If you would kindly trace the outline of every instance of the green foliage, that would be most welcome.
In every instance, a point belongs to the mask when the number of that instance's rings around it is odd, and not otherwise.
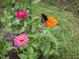
[[[37,59],[38,56],[43,55],[47,57],[50,55],[54,56],[53,57],[53,59],[56,55],[57,56],[56,59],[72,59],[73,56],[74,58],[74,59],[78,58],[75,56],[79,55],[78,39],[78,37],[77,39],[78,34],[76,34],[76,30],[78,31],[79,28],[77,28],[78,26],[78,19],[74,17],[74,15],[68,12],[66,12],[62,10],[59,9],[59,8],[52,6],[54,7],[44,4],[45,3],[34,4],[34,3],[30,5],[29,11],[30,9],[31,13],[30,11],[28,18],[24,19],[25,20],[21,22],[17,21],[19,20],[15,18],[15,14],[19,9],[20,11],[21,7],[20,3],[17,4],[19,5],[15,4],[15,7],[11,7],[11,4],[10,7],[6,8],[5,12],[4,10],[4,15],[2,16],[0,20],[0,25],[1,23],[3,27],[1,28],[0,29],[0,47],[1,45],[0,52],[0,57],[1,55],[2,59],[9,59],[8,55],[6,58],[5,58],[5,54],[7,54],[7,51],[13,49],[13,48],[17,50],[20,53],[18,54],[21,59],[24,59],[22,58],[27,59],[25,58],[30,59]],[[30,39],[27,45],[23,47],[19,47],[19,48],[12,45],[12,43],[5,41],[2,39],[4,33],[5,34],[6,32],[10,32],[14,33],[14,35],[18,34],[24,31],[28,35]],[[39,17],[41,13],[43,13],[47,15],[51,16],[58,19],[58,25],[57,27],[52,29],[48,28],[40,27],[41,26],[39,20],[40,22],[39,18],[41,17]],[[26,2],[24,7],[27,11],[27,8],[26,4],[29,4],[27,3]],[[54,1],[54,0],[50,0],[52,1]],[[49,1],[51,1],[49,0],[47,0]]]
[[[44,13],[48,15],[49,16],[53,16],[51,17],[57,18],[58,22],[58,26],[56,28],[50,29],[49,29],[52,35],[51,39],[52,38],[55,38],[52,40],[56,39],[54,40],[58,40],[59,44],[59,50],[58,48],[59,52],[60,53],[55,53],[59,56],[55,56],[55,59],[72,59],[73,55],[75,59],[76,58],[78,58],[75,56],[79,55],[78,50],[79,52],[78,48],[79,50],[78,44],[79,46],[78,39],[79,38],[78,31],[79,27],[78,26],[78,22],[79,24],[78,18],[77,18],[70,12],[65,11],[53,6],[46,5],[45,3],[41,3],[33,5],[32,12],[32,16],[40,16],[41,13]],[[38,13],[35,13],[36,12]]]
[[[21,59],[36,59],[41,55],[45,55],[43,56],[49,57],[50,55],[54,55],[55,53],[56,51],[57,53],[58,45],[59,45],[57,41],[56,41],[54,36],[53,38],[52,32],[51,34],[52,29],[48,29],[44,27],[39,27],[41,26],[40,21],[40,19],[37,15],[36,17],[32,16],[31,12],[32,12],[33,5],[35,5],[34,3],[30,5],[32,7],[28,8],[28,5],[29,7],[28,3],[25,3],[25,4],[21,6],[21,5],[17,5],[17,3],[14,3],[17,1],[13,0],[12,3],[13,4],[15,4],[15,6],[11,6],[5,9],[7,10],[4,11],[4,15],[2,16],[0,21],[2,22],[0,23],[3,23],[5,27],[2,29],[0,29],[0,34],[1,32],[0,36],[1,36],[0,42],[0,46],[4,47],[3,48],[3,49],[1,48],[0,50],[2,58],[5,58],[3,59],[10,57],[8,56],[6,57],[5,55],[7,54],[8,55],[7,51],[10,51],[11,49],[15,49],[20,53],[18,54]],[[26,35],[28,35],[30,40],[29,41],[26,46],[25,46],[21,47],[23,46],[17,47],[12,44],[13,37],[10,41],[7,41],[9,38],[6,40],[3,39],[3,36],[5,35],[2,35],[6,33],[9,32],[13,33],[14,36],[16,36],[16,34],[19,34],[23,32],[28,34]],[[17,11],[22,9],[20,8],[23,8],[29,11],[28,13],[28,17],[20,21],[20,19],[17,19],[15,16],[16,12],[19,12]],[[19,8],[17,7],[19,6]]]

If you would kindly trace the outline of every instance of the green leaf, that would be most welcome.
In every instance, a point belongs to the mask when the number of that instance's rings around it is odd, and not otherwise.
[[[6,40],[5,45],[5,47],[3,48],[8,49],[9,47],[13,47],[12,46],[11,42],[7,42]]]
[[[17,0],[11,0],[11,2],[13,5],[16,1]]]
[[[4,49],[3,48],[5,44],[5,43],[1,38],[0,41],[0,49]]]
[[[25,20],[24,25],[25,28],[27,26],[27,22]]]
[[[39,45],[40,45],[39,42],[38,42],[35,40],[34,40],[31,45],[32,45],[36,50]]]
[[[26,1],[24,4],[24,9],[27,9],[28,7],[28,3]]]
[[[19,57],[22,59],[27,59],[27,55],[23,54],[19,54]]]
[[[29,47],[28,52],[31,54],[35,53],[34,52],[32,47]]]
[[[56,52],[56,51],[52,49],[49,54],[51,55]]]
[[[9,51],[13,49],[17,49],[17,47],[13,46],[9,46],[8,48],[7,46],[7,51]]]
[[[15,18],[12,22],[14,25],[19,23],[20,21],[20,19]]]
[[[13,23],[8,23],[9,28],[12,24]]]
[[[32,26],[31,33],[34,33],[35,31],[35,27]]]
[[[28,58],[26,59],[35,59],[36,55],[36,54],[31,46],[30,45],[28,49],[27,50],[27,54],[28,52],[27,56]]]
[[[43,33],[45,34],[49,31],[46,29],[42,31],[44,32]]]
[[[22,27],[20,31],[20,33],[23,32],[24,32],[24,31],[27,26],[27,22],[25,21],[23,26]]]
[[[20,33],[24,31],[25,29],[25,27],[22,27],[20,31]]]
[[[45,50],[44,51],[44,56],[48,55],[50,51],[50,46],[46,46]]]

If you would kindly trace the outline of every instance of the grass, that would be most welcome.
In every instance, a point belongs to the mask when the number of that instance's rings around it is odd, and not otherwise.
[[[32,6],[32,15],[34,16],[38,16],[36,17],[40,16],[41,13],[43,13],[49,16],[51,16],[57,19],[58,19],[58,25],[57,29],[52,32],[53,35],[52,38],[56,38],[54,39],[59,41],[59,51],[57,52],[59,52],[57,56],[54,58],[59,59],[79,59],[79,46],[78,48],[79,42],[78,37],[79,33],[78,30],[79,32],[78,28],[79,30],[78,25],[79,25],[78,22],[79,24],[78,18],[74,17],[76,16],[74,15],[70,12],[65,11],[58,8],[57,7],[49,6],[47,4],[41,3],[39,3]]]

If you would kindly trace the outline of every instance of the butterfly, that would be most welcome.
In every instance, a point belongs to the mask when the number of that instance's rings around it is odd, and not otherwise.
[[[57,19],[50,17],[51,16],[48,17],[44,14],[40,14],[42,15],[41,19],[41,23],[46,27],[56,27],[57,25]]]

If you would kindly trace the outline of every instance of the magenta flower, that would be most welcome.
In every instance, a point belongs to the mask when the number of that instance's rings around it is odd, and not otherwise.
[[[15,46],[23,46],[27,44],[29,40],[28,36],[25,34],[23,33],[14,37],[13,42]]]
[[[16,17],[19,19],[23,19],[27,17],[28,16],[28,12],[24,10],[21,10],[16,13]]]

